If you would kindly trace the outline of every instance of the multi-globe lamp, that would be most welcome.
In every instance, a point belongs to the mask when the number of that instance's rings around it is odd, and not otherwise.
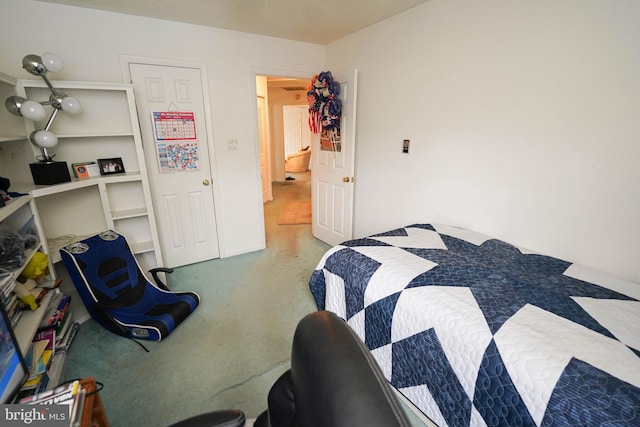
[[[46,118],[46,111],[44,106],[52,106],[53,110],[43,129],[33,131],[28,138],[30,142],[41,148],[42,156],[38,157],[38,162],[30,165],[35,184],[52,184],[71,181],[66,162],[58,162],[53,160],[53,156],[49,155],[48,149],[57,145],[59,139],[50,129],[59,112],[63,111],[70,114],[79,114],[82,110],[81,104],[77,99],[55,89],[47,77],[48,72],[57,72],[62,70],[63,66],[62,60],[56,55],[51,53],[44,53],[40,56],[32,54],[26,55],[23,59],[23,68],[31,74],[42,78],[51,92],[49,100],[38,102],[18,96],[12,96],[6,99],[5,104],[6,108],[13,114],[24,117],[35,122],[40,122]]]

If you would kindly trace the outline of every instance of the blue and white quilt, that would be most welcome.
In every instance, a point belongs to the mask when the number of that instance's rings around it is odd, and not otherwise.
[[[361,239],[348,241],[329,250],[320,261],[310,280],[310,287],[318,308],[334,312],[348,322],[370,349],[390,383],[439,426],[640,426],[640,284],[629,282],[562,260],[526,251],[504,242],[464,229],[443,225],[417,224]]]

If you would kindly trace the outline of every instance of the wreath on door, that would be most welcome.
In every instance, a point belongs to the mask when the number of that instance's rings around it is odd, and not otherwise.
[[[330,71],[324,71],[313,77],[309,86],[307,94],[307,99],[309,106],[309,125],[311,132],[318,134],[324,130],[338,130],[340,126],[340,121],[342,105],[341,100],[337,98],[340,93],[340,83],[334,80]]]

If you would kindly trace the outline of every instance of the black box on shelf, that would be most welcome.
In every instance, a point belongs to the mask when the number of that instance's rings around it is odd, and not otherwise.
[[[31,163],[30,167],[34,183],[37,185],[49,185],[62,183],[71,181],[67,163],[62,161],[53,161],[51,162],[41,162]]]

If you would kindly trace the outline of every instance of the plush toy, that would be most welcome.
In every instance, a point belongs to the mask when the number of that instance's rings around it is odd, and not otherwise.
[[[15,284],[14,292],[19,299],[32,310],[36,310],[38,307],[38,303],[41,298],[46,291],[46,290],[38,288],[35,279],[27,279],[23,277],[19,277]],[[24,278],[24,282],[20,281]]]
[[[48,272],[48,255],[41,252],[36,252],[30,261],[29,261],[16,281],[14,292],[19,299],[32,310],[36,310],[42,297],[46,294],[47,290],[39,287],[38,285],[43,283]]]
[[[33,279],[39,284],[43,283],[46,275],[48,274],[48,255],[41,252],[36,252],[32,258],[29,262],[24,268],[21,275],[28,279]]]

